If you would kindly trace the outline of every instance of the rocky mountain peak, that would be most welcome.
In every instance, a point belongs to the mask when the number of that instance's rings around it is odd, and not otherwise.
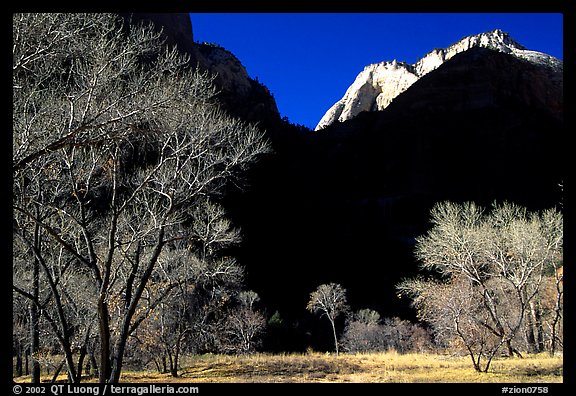
[[[424,55],[419,61],[412,65],[394,60],[366,66],[347,90],[342,98],[328,110],[314,129],[319,130],[337,121],[341,122],[351,119],[363,111],[376,111],[383,110],[397,97],[423,76],[435,70],[454,56],[475,47],[486,48],[514,56],[544,67],[554,72],[561,72],[563,68],[563,62],[556,58],[540,52],[528,50],[516,41],[507,33],[498,28],[491,31],[465,37],[446,48],[437,48]]]
[[[492,48],[514,48],[518,49],[525,50],[526,48],[513,39],[508,33],[503,31],[500,29],[495,29],[495,30],[488,32],[483,33],[476,35],[469,36],[461,40],[462,41],[467,40],[477,42],[479,42],[481,47]],[[505,50],[501,52],[506,52]]]

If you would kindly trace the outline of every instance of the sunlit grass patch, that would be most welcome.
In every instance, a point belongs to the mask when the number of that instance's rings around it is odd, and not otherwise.
[[[322,353],[287,354],[221,355],[208,354],[204,355],[182,356],[179,377],[172,377],[169,373],[161,374],[156,371],[123,371],[121,382],[130,383],[172,383],[176,382],[193,383],[242,382],[352,382],[356,383],[375,382],[410,383],[453,383],[457,382],[542,383],[563,381],[563,360],[561,355],[552,357],[547,354],[526,355],[522,358],[495,358],[488,373],[479,373],[474,370],[469,357],[444,354],[422,354],[414,353],[402,354],[392,351],[384,353],[366,353],[333,355]],[[21,377],[14,379],[18,382],[26,382],[30,377]],[[66,376],[61,373],[59,380],[65,381]],[[47,381],[51,378],[47,375],[43,380]]]

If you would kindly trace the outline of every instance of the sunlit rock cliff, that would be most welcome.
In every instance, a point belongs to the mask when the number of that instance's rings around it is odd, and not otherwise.
[[[454,56],[475,47],[483,47],[514,56],[544,67],[554,72],[561,72],[563,68],[563,62],[555,57],[539,52],[529,50],[518,43],[502,30],[496,30],[466,37],[454,44],[444,49],[435,49],[427,54],[415,64],[408,64],[404,62],[389,61],[368,65],[356,78],[352,85],[348,88],[343,97],[328,110],[317,125],[316,130],[322,129],[336,121],[345,121],[353,118],[363,111],[376,111],[383,110],[397,97],[423,76],[435,70]]]

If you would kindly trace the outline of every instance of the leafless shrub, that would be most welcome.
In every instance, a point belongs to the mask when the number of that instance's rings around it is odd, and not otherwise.
[[[344,349],[350,352],[384,352],[389,350],[393,350],[401,353],[412,352],[423,352],[431,349],[432,345],[430,335],[426,330],[419,325],[397,318],[387,318],[381,321],[380,316],[375,310],[363,309],[354,314],[353,318],[347,325],[341,340]]]

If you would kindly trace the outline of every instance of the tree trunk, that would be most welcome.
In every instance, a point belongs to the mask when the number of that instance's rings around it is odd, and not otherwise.
[[[511,340],[509,339],[508,338],[505,342],[505,344],[508,358],[509,357],[513,357],[514,351],[514,350],[511,344]]]
[[[99,377],[99,383],[106,383],[110,377],[111,371],[111,358],[110,339],[109,316],[107,305],[103,300],[103,298],[100,298],[98,308],[100,343],[100,354]]]
[[[24,367],[25,371],[25,375],[29,375],[30,373],[29,362],[30,352],[30,348],[27,348],[24,354],[25,360],[25,365]]]
[[[535,327],[537,336],[536,339],[538,348],[538,352],[542,352],[545,350],[544,335],[544,331],[542,319],[542,310],[539,302],[536,307],[535,316]]]
[[[493,356],[494,355],[490,356],[487,360],[485,364],[485,367],[483,371],[485,373],[487,373],[489,369]]]
[[[340,355],[339,354],[339,349],[337,337],[336,333],[334,320],[331,318],[329,318],[332,326],[334,340],[335,346],[336,356]]]
[[[469,345],[466,342],[460,333],[459,334],[460,336],[465,343],[468,353],[471,358],[473,365],[474,369],[478,372],[481,372],[480,364],[481,354],[478,355],[478,360],[475,359],[475,355],[473,351]]]
[[[19,377],[23,375],[23,361],[22,357],[23,351],[22,345],[20,341],[16,341],[16,376]]]
[[[174,364],[171,370],[171,375],[174,377],[178,377],[178,362],[180,353],[180,349],[181,337],[179,337],[177,341],[174,356]]]
[[[65,359],[60,362],[60,363],[56,368],[55,372],[51,380],[51,383],[55,383],[57,379],[57,378],[61,371],[65,363]]]
[[[84,369],[83,365],[86,354],[86,347],[84,344],[80,350],[78,361],[77,370],[77,382],[81,382],[83,370]]]
[[[37,308],[35,304],[31,304],[29,311],[30,311],[30,335],[31,339],[30,348],[30,355],[32,359],[31,383],[40,383],[40,365],[35,355],[39,350],[39,341],[38,318],[38,312]]]
[[[95,357],[94,352],[92,348],[90,348],[89,355],[90,370],[89,372],[91,377],[94,377],[99,375],[98,367],[96,358]]]
[[[536,341],[537,335],[536,337],[537,331],[535,321],[535,310],[534,303],[532,300],[530,303],[530,313],[526,317],[526,339],[530,352],[534,353],[538,353],[538,346]]]
[[[170,368],[170,373],[173,377],[177,377],[177,369],[174,363],[174,360],[170,351],[168,351],[169,362]],[[168,347],[167,349],[169,349]]]
[[[544,343],[542,317],[541,308],[539,303],[535,301],[531,301],[529,305],[530,305],[530,313],[528,316],[528,322],[530,326],[528,335],[530,336],[528,340],[533,352],[536,353],[542,352],[544,349]]]
[[[110,383],[118,383],[120,379],[126,345],[129,336],[134,329],[131,329],[130,325],[134,316],[138,303],[144,291],[146,285],[151,275],[155,265],[164,245],[164,228],[160,228],[157,238],[156,245],[152,254],[148,261],[147,267],[139,281],[138,285],[135,292],[123,317],[118,339],[114,347],[114,354],[110,374],[108,377]]]
[[[76,368],[74,362],[73,355],[69,344],[66,341],[66,345],[64,345],[65,358],[67,367],[68,377],[68,381],[71,383],[77,383],[79,382],[79,378],[76,372]]]
[[[31,383],[40,383],[40,364],[34,355],[39,352],[39,315],[38,308],[33,301],[30,306],[30,336],[31,340],[30,347],[32,362]],[[33,270],[32,293],[33,298],[38,302],[39,290],[40,262],[35,256],[33,264]],[[40,226],[36,222],[34,230],[34,244],[37,249],[40,250]]]
[[[554,316],[552,324],[551,344],[550,353],[553,357],[556,351],[558,335],[558,327],[562,313],[562,300],[563,290],[562,277],[559,277],[556,273],[556,298],[554,310]]]

